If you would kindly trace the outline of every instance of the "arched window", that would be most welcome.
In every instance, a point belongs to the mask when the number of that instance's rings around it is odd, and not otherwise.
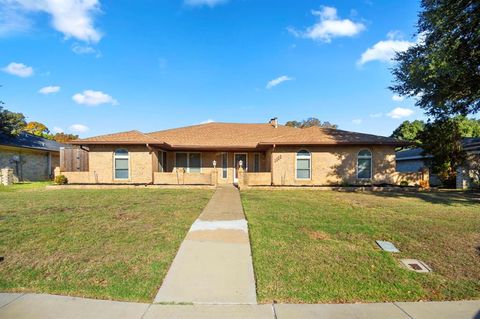
[[[372,177],[372,155],[370,151],[368,150],[362,150],[358,153],[357,158],[357,178],[362,179],[371,179]]]
[[[123,149],[116,149],[114,155],[114,171],[115,179],[128,179],[129,177],[129,155],[127,150]]]
[[[301,150],[297,152],[296,157],[296,178],[299,179],[310,179],[311,177],[311,155],[309,151],[305,150]]]

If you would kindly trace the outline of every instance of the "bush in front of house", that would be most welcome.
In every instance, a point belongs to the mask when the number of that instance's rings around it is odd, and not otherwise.
[[[59,176],[55,176],[54,183],[58,185],[64,185],[68,183],[68,180],[66,176],[62,175],[57,175]]]
[[[401,181],[400,184],[401,187],[407,187],[409,185],[407,181]]]

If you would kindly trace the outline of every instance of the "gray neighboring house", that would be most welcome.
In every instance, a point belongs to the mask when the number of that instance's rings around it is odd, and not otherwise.
[[[17,136],[11,136],[0,132],[0,169],[5,168],[12,168],[14,175],[14,182],[23,181],[37,181],[48,180],[53,177],[53,172],[55,167],[59,166],[59,156],[60,148],[66,145],[24,132],[21,133]]]
[[[396,170],[399,172],[418,172],[423,167],[427,166],[426,161],[433,156],[429,155],[422,155],[423,149],[421,148],[414,148],[398,151],[396,153]],[[468,168],[460,168],[457,173],[456,189],[465,189],[471,187],[472,180],[474,177]],[[462,144],[465,151],[469,154],[480,154],[480,138],[464,138]],[[437,175],[431,174],[430,177],[430,184],[433,186],[437,186],[441,185],[441,182]],[[468,163],[468,166],[473,166],[474,163]]]

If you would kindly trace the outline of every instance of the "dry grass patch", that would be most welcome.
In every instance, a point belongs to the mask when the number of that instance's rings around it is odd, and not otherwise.
[[[480,253],[480,195],[476,193],[446,192],[434,193],[354,193],[306,190],[248,190],[241,193],[249,224],[259,300],[266,303],[270,301],[304,303],[331,302],[366,302],[474,299],[480,298]],[[399,267],[399,258],[414,258],[422,260],[434,269],[434,273],[418,274]],[[398,255],[381,251],[374,242],[378,239],[391,241],[402,251]]]

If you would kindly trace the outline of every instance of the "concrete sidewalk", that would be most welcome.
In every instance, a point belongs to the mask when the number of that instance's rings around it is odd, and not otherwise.
[[[155,299],[155,303],[169,303],[222,304],[256,304],[256,291],[247,225],[242,206],[238,189],[232,185],[217,187],[214,194],[202,213],[191,227],[176,256]]]
[[[329,304],[307,305],[300,304],[229,305],[168,305],[135,303],[99,300],[61,296],[34,294],[18,294],[0,293],[0,319],[161,319],[247,319],[372,319],[480,319],[480,301],[437,302],[357,304]]]

